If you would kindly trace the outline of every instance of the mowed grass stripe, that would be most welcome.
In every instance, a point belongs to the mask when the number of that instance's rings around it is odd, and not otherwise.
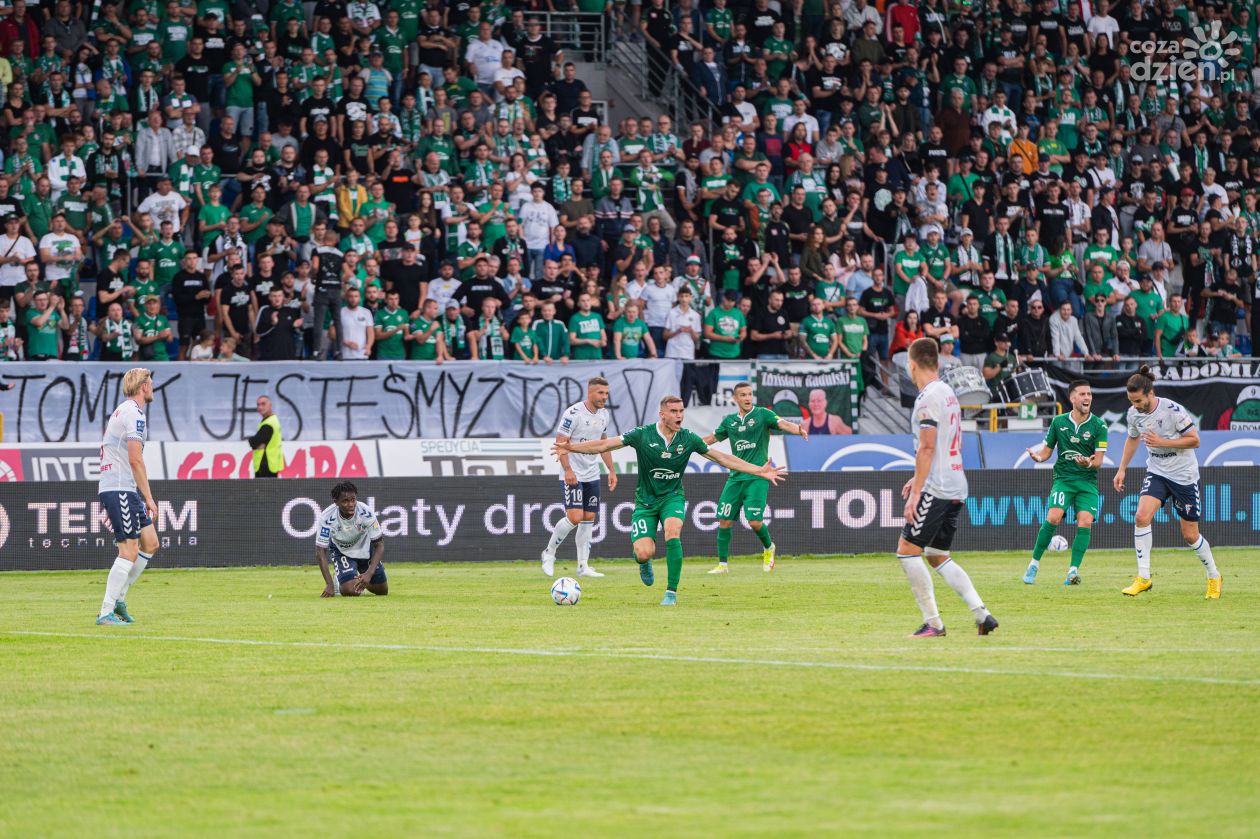
[[[698,656],[625,652],[474,647],[453,647],[426,645],[285,641],[270,640],[148,635],[141,634],[125,635],[119,634],[62,633],[35,631],[11,631],[12,635],[88,639],[110,642],[138,642],[142,640],[164,642],[269,647],[358,650],[542,657],[610,659],[788,668],[792,667],[887,672],[910,672],[1045,678],[1161,682],[1183,682],[1219,685],[1260,686],[1260,679],[1230,679],[1213,677],[1179,676],[1038,670],[1011,670],[996,668],[909,665],[887,665],[856,662]]]

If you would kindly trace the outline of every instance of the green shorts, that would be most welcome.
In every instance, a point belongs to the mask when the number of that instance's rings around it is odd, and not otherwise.
[[[770,482],[764,479],[746,480],[736,480],[730,477],[725,484],[718,502],[718,516],[720,520],[739,520],[741,507],[749,521],[761,521],[764,516]]]
[[[682,493],[656,500],[653,504],[646,505],[637,501],[631,520],[631,541],[643,538],[654,538],[659,524],[670,518],[685,519],[686,502]]]
[[[1087,512],[1096,520],[1100,506],[1100,496],[1097,484],[1080,480],[1054,480],[1047,502],[1047,509],[1057,508],[1066,511],[1070,506],[1078,513]]]

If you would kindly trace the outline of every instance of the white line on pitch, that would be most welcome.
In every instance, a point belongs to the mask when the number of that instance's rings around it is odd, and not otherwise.
[[[1231,679],[1207,677],[1063,671],[1040,671],[920,665],[889,665],[848,662],[742,658],[661,654],[483,647],[452,647],[421,645],[315,642],[128,634],[104,632],[97,634],[13,630],[11,635],[108,640],[144,640],[183,643],[294,648],[342,649],[545,657],[570,657],[762,666],[768,667],[963,674],[1151,682],[1176,682],[1244,686],[1260,686],[1260,679]]]
[[[979,645],[964,647],[951,647],[951,652],[975,652],[986,654],[997,652],[1079,653],[1092,652],[1115,654],[1141,654],[1154,656],[1170,654],[1189,655],[1219,654],[1226,655],[1260,655],[1260,648],[1179,648],[1099,647],[1092,645],[1084,645],[1076,647],[1028,646],[1003,645],[986,642]],[[920,653],[924,651],[922,644],[913,644],[908,646],[879,648],[875,647],[850,648],[840,647],[797,647],[793,646],[757,647],[754,651],[762,653],[793,652],[802,653],[826,653],[845,652],[883,655],[887,654]],[[652,647],[592,647],[583,651],[632,653],[642,651],[652,651]],[[731,647],[709,646],[710,651],[719,653],[748,652],[749,647]]]

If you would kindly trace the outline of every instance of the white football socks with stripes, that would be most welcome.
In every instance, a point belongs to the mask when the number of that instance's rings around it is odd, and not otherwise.
[[[1134,527],[1134,543],[1137,562],[1137,573],[1140,578],[1147,579],[1151,578],[1150,564],[1153,541],[1152,529],[1149,525],[1145,527]]]
[[[967,607],[971,610],[977,623],[983,622],[990,614],[967,574],[957,563],[947,557],[944,562],[935,569],[938,573],[962,599]]]
[[[556,553],[567,536],[575,529],[575,525],[566,517],[561,519],[553,530],[547,549],[548,553],[552,554]]]
[[[105,594],[98,617],[103,617],[112,613],[118,600],[122,598],[127,586],[128,578],[135,564],[121,556],[117,556],[108,574]]]
[[[1221,576],[1216,566],[1212,552],[1211,547],[1206,538],[1201,535],[1198,542],[1192,546],[1205,568],[1206,575],[1208,579],[1215,579]]]
[[[136,581],[146,568],[154,554],[148,554],[141,551],[133,565],[118,599],[124,600],[130,588]]]
[[[915,555],[897,555],[909,582],[913,594],[920,609],[925,623],[937,629],[943,629],[934,595],[934,587],[930,572],[922,557]]]
[[[594,521],[582,521],[577,525],[575,540],[577,559],[577,567],[579,571],[587,568],[591,549],[591,540]]]

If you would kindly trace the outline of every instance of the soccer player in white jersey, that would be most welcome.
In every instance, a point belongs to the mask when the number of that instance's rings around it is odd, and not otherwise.
[[[972,612],[980,635],[987,635],[999,627],[998,622],[986,608],[965,571],[950,558],[949,552],[968,490],[961,454],[961,417],[958,400],[952,389],[938,378],[939,350],[934,338],[920,338],[910,345],[908,355],[909,373],[919,392],[914,404],[911,417],[916,452],[914,476],[903,487],[905,525],[899,539],[897,553],[925,622],[911,637],[938,637],[946,634],[935,600],[932,578],[923,557],[956,592]]]
[[[316,555],[326,586],[320,597],[334,597],[338,592],[344,596],[359,596],[365,590],[379,596],[388,595],[388,582],[383,564],[384,542],[383,535],[377,516],[368,506],[357,500],[357,487],[348,480],[335,485],[331,492],[334,503],[321,512],[316,540]]]
[[[126,594],[156,553],[158,541],[153,521],[158,512],[149,484],[143,456],[143,449],[148,431],[145,409],[154,399],[151,370],[134,367],[123,376],[122,387],[125,400],[114,411],[107,422],[100,453],[100,469],[98,495],[101,506],[108,516],[118,552],[107,578],[105,596],[96,621],[97,625],[122,625],[134,623],[125,603]]]
[[[1153,376],[1149,367],[1145,366],[1128,379],[1126,389],[1131,406],[1127,413],[1127,439],[1113,484],[1116,492],[1123,492],[1126,468],[1137,450],[1140,441],[1147,445],[1148,459],[1135,519],[1134,540],[1138,574],[1130,586],[1121,591],[1125,595],[1136,596],[1152,588],[1150,564],[1153,539],[1151,524],[1155,515],[1167,500],[1171,500],[1180,520],[1181,533],[1187,545],[1194,549],[1205,569],[1207,580],[1206,599],[1219,599],[1221,594],[1221,575],[1215,563],[1210,544],[1199,532],[1201,509],[1198,460],[1194,451],[1200,444],[1198,429],[1184,408],[1176,402],[1155,396]]]
[[[566,516],[558,522],[541,557],[543,574],[553,576],[556,552],[569,533],[576,530],[577,576],[598,577],[605,576],[589,566],[592,533],[600,502],[599,460],[601,456],[608,472],[608,488],[610,493],[616,489],[617,479],[611,454],[606,452],[601,455],[564,452],[558,455],[563,472],[562,489]],[[569,407],[561,418],[555,440],[557,444],[580,443],[605,439],[610,416],[606,407],[609,397],[609,385],[605,378],[597,376],[589,380],[586,399]]]

